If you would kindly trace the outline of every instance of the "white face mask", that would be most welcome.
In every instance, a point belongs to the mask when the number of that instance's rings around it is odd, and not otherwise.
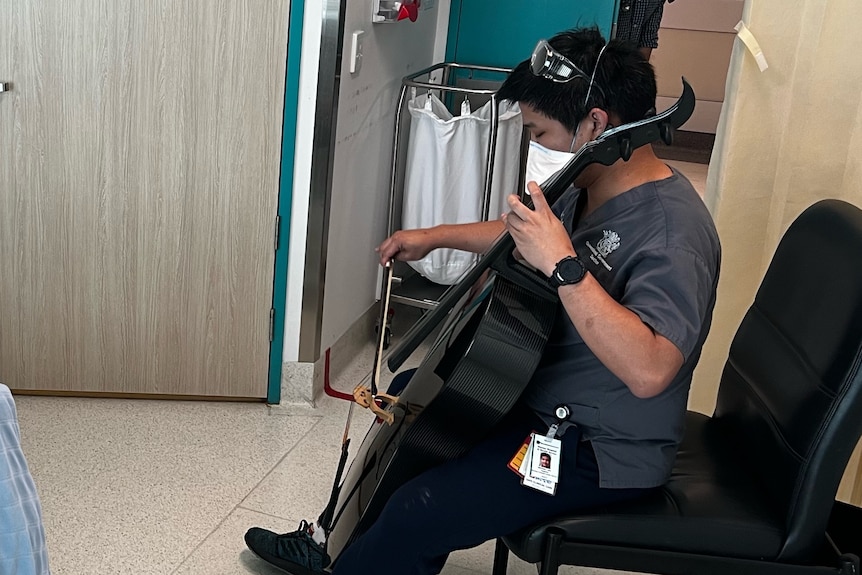
[[[530,141],[530,145],[527,157],[525,177],[525,184],[533,180],[540,185],[544,182],[552,175],[558,171],[574,157],[573,153],[557,151],[549,149],[534,141]]]

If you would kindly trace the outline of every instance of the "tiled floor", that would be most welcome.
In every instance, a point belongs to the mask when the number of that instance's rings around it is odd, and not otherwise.
[[[250,573],[272,575],[278,573],[246,550],[241,536],[251,525],[282,531],[293,530],[301,518],[315,518],[325,506],[337,463],[348,403],[327,397],[314,409],[296,406],[272,408],[256,404],[209,403],[104,399],[81,399],[16,396],[23,444],[42,502],[51,564],[54,575],[127,574],[238,575]],[[487,546],[455,554],[444,572],[448,575],[489,573],[493,546]],[[357,445],[371,421],[367,413],[354,411],[352,429],[353,445]],[[368,374],[347,370],[332,385],[347,389]],[[518,575],[533,572],[528,565],[513,561],[509,572]]]
[[[347,410],[347,402],[326,398],[316,407],[269,407],[258,404],[60,398],[16,396],[23,444],[42,502],[52,570],[55,575],[161,574],[206,575],[281,574],[251,554],[244,546],[242,535],[251,525],[286,531],[293,530],[301,519],[317,517],[327,500],[337,463]],[[475,549],[453,554],[443,574],[450,575],[490,573],[493,547],[490,543]],[[362,358],[332,381],[334,387],[348,390],[368,375],[368,358]],[[705,165],[671,162],[688,175],[702,194],[707,170]],[[351,433],[357,446],[370,421],[367,413],[355,413]],[[536,572],[531,566],[512,558],[509,574],[520,575]],[[564,568],[562,574],[592,574],[596,570]]]

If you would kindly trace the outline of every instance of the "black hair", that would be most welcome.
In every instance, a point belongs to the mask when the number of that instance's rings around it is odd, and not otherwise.
[[[566,57],[587,74],[586,78],[579,77],[565,83],[558,83],[532,73],[529,60],[522,61],[509,75],[497,93],[499,99],[526,103],[547,117],[560,122],[573,133],[592,107],[596,107],[615,115],[624,124],[644,118],[654,111],[657,90],[654,69],[641,55],[634,43],[612,40],[602,52],[606,42],[598,29],[594,27],[569,30],[556,35],[547,42],[557,51]],[[589,92],[589,100],[585,102],[592,74],[595,68],[594,88]],[[595,65],[601,51],[601,59]]]

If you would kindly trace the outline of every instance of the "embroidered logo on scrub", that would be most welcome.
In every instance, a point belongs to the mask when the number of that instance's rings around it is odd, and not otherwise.
[[[600,264],[609,271],[613,269],[606,260],[607,256],[614,251],[619,248],[621,242],[620,237],[617,233],[611,230],[603,230],[603,237],[595,247],[589,240],[585,243],[591,252],[590,259],[594,264]]]

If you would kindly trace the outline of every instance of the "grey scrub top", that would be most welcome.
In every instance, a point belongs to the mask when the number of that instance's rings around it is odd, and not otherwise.
[[[601,487],[642,488],[660,485],[668,479],[682,435],[692,373],[709,329],[715,298],[720,260],[720,246],[714,222],[700,197],[685,177],[675,170],[669,178],[644,184],[609,200],[572,228],[572,220],[581,190],[569,189],[553,206],[569,232],[576,252],[599,283],[617,301],[638,315],[644,323],[676,345],[685,358],[683,367],[666,390],[653,398],[638,399],[588,348],[562,308],[544,354],[523,399],[550,425],[555,407],[565,403],[571,410],[570,421],[578,425],[584,438],[591,441],[599,467]]]

